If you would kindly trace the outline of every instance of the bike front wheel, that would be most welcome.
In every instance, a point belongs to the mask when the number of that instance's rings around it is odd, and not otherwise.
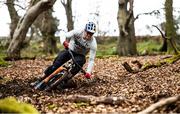
[[[45,91],[49,91],[57,87],[58,85],[63,86],[66,80],[68,80],[68,72],[64,71],[65,72],[61,73],[62,74],[56,77],[58,78],[54,78],[53,81],[49,82],[48,83],[48,87],[47,85],[44,89]]]

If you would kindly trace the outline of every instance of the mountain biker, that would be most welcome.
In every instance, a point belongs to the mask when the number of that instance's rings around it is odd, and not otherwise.
[[[86,62],[86,56],[88,52],[90,53],[89,58],[89,60],[87,68],[86,73],[84,76],[89,79],[90,77],[91,79],[91,73],[93,68],[95,56],[96,55],[97,45],[95,37],[93,35],[96,31],[96,27],[95,23],[91,22],[88,22],[83,30],[72,30],[67,33],[67,34],[62,36],[61,38],[66,40],[62,43],[65,48],[63,51],[61,51],[55,59],[52,65],[47,68],[44,72],[44,75],[41,80],[46,78],[48,76],[58,68],[66,62],[71,59],[71,57],[67,49],[68,48],[73,51],[72,52],[73,54],[76,62],[82,67]],[[75,76],[80,70],[80,68],[75,66],[75,67],[72,68],[71,73],[70,75]]]

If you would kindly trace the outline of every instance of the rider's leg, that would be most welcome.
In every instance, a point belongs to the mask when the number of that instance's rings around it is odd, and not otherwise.
[[[55,59],[52,65],[47,68],[44,72],[44,75],[42,79],[44,79],[52,73],[58,68],[70,59],[71,59],[71,58],[68,51],[66,50],[62,50],[64,51],[61,51]]]
[[[70,79],[77,74],[80,70],[81,69],[77,66],[76,66],[74,67],[73,67],[68,75],[69,76],[65,79],[64,83],[65,82],[63,85],[57,86],[57,89],[61,90],[62,89],[69,88],[73,88],[77,87],[77,84],[72,80]],[[74,52],[73,51],[73,55],[75,60],[81,67],[85,64],[86,60],[84,55],[78,54]]]

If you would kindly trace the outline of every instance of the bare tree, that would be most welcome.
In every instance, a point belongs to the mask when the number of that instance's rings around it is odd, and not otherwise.
[[[57,0],[40,0],[39,2],[28,9],[26,13],[20,20],[18,24],[14,33],[13,38],[8,48],[7,53],[8,58],[17,59],[15,58],[20,58],[20,52],[22,44],[26,36],[26,32],[27,33],[29,28],[37,17],[38,17],[38,15],[47,10],[51,8],[55,2]]]
[[[11,21],[10,26],[10,38],[11,39],[7,40],[6,45],[8,46],[12,39],[13,39],[13,35],[16,28],[19,20],[20,18],[20,17],[17,12],[19,10],[15,9],[15,6],[18,6],[20,9],[25,10],[26,8],[22,6],[21,6],[18,4],[14,2],[18,2],[18,0],[7,0],[5,4],[7,5]],[[23,43],[23,47],[28,44],[29,44],[29,40],[30,41],[32,37],[27,37],[25,41]],[[31,29],[33,33],[33,28],[31,28]]]
[[[67,27],[68,31],[72,30],[73,28],[74,23],[72,17],[73,17],[72,14],[72,0],[61,0],[61,2],[64,7],[66,12],[67,22]]]
[[[119,0],[118,4],[119,4],[118,16],[117,21],[118,19],[119,31],[119,35],[117,47],[117,51],[118,55],[126,56],[129,55],[133,55],[137,54],[136,44],[135,35],[134,22],[133,5],[133,1],[135,0]],[[130,7],[128,9],[128,3]]]
[[[170,40],[167,40],[167,51],[168,53],[172,53],[174,49],[173,48],[172,46],[174,45],[176,47],[175,45],[177,44],[174,42],[176,37],[177,37],[175,26],[174,20],[173,17],[173,10],[172,3],[173,5],[173,0],[166,0],[165,3],[165,16],[166,20],[165,27],[166,37]]]
[[[20,17],[17,12],[15,8],[14,3],[15,0],[7,0],[6,2],[8,9],[11,21],[10,28],[10,39],[14,38],[13,37],[14,32],[16,28],[18,22],[20,18]]]
[[[44,12],[38,16],[36,20],[35,20],[33,24],[36,30],[36,34],[43,38],[43,44],[44,42],[43,49],[45,53],[49,53],[51,54],[57,52],[58,49],[57,48],[56,42],[57,42],[55,37],[55,33],[58,29],[58,27],[59,21],[52,15],[53,11],[54,10],[50,9],[49,10]],[[31,0],[30,6],[32,6],[38,2],[38,0]],[[37,32],[37,31],[40,33],[39,35]]]

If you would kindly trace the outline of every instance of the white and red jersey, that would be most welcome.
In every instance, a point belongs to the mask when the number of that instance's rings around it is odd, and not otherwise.
[[[97,44],[96,40],[94,36],[92,36],[91,40],[84,40],[83,38],[84,34],[84,30],[73,30],[69,32],[62,36],[61,35],[61,39],[62,39],[66,40],[65,39],[69,41],[69,48],[73,51],[77,53],[85,55],[89,52],[90,53],[88,65],[87,70],[88,73],[91,73],[94,63],[95,55],[96,57]],[[63,41],[60,42],[63,43]]]

